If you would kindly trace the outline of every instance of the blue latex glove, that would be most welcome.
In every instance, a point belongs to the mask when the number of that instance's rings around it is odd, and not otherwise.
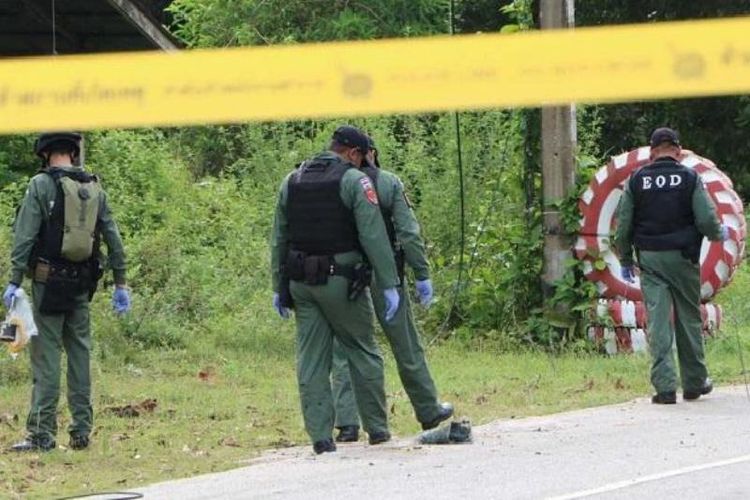
[[[721,227],[721,241],[726,241],[728,240],[730,236],[729,231],[729,227],[726,225],[722,224]]]
[[[290,315],[289,309],[280,305],[280,298],[279,293],[273,293],[273,306],[276,311],[282,319],[289,319]]]
[[[11,282],[7,287],[3,295],[3,300],[6,308],[10,309],[13,300],[19,287],[19,286]]]
[[[116,286],[113,293],[112,300],[112,304],[114,311],[118,314],[123,314],[127,313],[130,309],[130,298],[128,290],[126,288],[118,287]]]
[[[416,281],[416,290],[420,303],[423,307],[427,308],[431,305],[433,298],[433,289],[432,284],[430,279]]]
[[[632,265],[628,266],[621,266],[621,277],[626,281],[630,283],[635,283],[635,267]]]
[[[386,289],[383,292],[385,300],[385,321],[390,322],[393,318],[398,310],[400,302],[400,297],[396,288],[392,288]]]

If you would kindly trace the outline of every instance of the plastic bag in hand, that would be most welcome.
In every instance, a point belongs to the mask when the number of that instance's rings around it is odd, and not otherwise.
[[[30,300],[23,290],[19,288],[16,292],[11,306],[5,320],[2,324],[2,336],[12,357],[16,357],[32,337],[37,335],[38,331],[34,321]]]

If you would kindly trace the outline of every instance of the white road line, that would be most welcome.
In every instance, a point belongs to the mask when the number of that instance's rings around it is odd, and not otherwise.
[[[710,463],[676,469],[674,470],[613,483],[593,489],[583,490],[576,492],[553,497],[547,497],[547,500],[570,500],[582,498],[598,494],[605,493],[629,487],[640,484],[689,473],[699,471],[750,461],[750,455],[745,455],[739,457]]]

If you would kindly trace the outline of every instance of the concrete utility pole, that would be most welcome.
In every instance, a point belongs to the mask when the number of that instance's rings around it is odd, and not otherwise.
[[[576,117],[575,105],[542,107],[541,125],[542,143],[542,179],[543,189],[544,269],[542,280],[545,298],[553,293],[553,283],[564,275],[564,261],[571,256],[570,250],[572,242],[562,231],[559,210],[554,206],[569,193],[575,182]],[[540,0],[540,21],[542,29],[574,28],[574,0]]]

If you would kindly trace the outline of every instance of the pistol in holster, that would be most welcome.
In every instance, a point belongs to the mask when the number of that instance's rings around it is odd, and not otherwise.
[[[394,257],[398,275],[399,281],[402,285],[404,284],[405,274],[405,253],[403,249],[399,246],[395,247],[394,253]]]
[[[294,308],[294,302],[291,294],[290,287],[290,279],[289,274],[286,268],[286,265],[282,265],[280,269],[279,284],[279,302],[280,306],[285,308],[292,309]]]
[[[351,267],[351,275],[348,290],[348,300],[352,301],[356,300],[363,291],[368,287],[369,287],[372,279],[372,270],[368,263],[357,263]]]
[[[90,274],[89,293],[89,301],[91,301],[97,290],[99,282],[104,274],[104,268],[100,259],[98,258],[93,258],[89,263]]]

